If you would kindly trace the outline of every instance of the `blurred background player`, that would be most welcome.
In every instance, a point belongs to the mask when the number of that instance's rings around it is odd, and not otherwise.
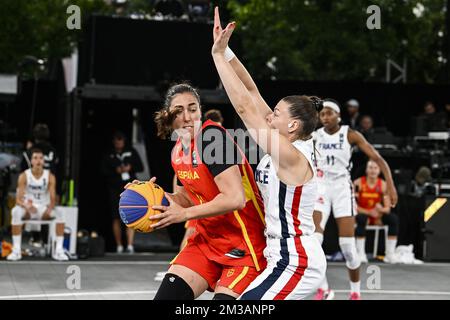
[[[396,248],[398,231],[398,219],[397,215],[391,212],[391,203],[386,191],[386,182],[379,177],[380,173],[380,168],[374,161],[368,160],[366,168],[366,175],[355,180],[354,183],[358,214],[356,216],[357,227],[355,232],[356,236],[356,245],[358,254],[363,264],[368,262],[365,249],[366,228],[367,224],[372,225],[388,225],[388,239],[385,245],[385,253],[384,262],[389,263],[396,263],[395,248]]]
[[[356,250],[355,235],[355,227],[356,205],[354,195],[353,186],[350,175],[352,146],[355,145],[380,167],[386,179],[387,185],[387,192],[394,207],[397,202],[397,194],[388,164],[360,133],[351,129],[346,125],[340,125],[340,108],[337,101],[330,99],[326,99],[322,110],[319,115],[323,128],[318,129],[315,134],[316,146],[318,153],[318,171],[319,193],[314,214],[314,219],[316,227],[316,235],[320,242],[323,243],[323,232],[331,211],[335,218],[339,235],[339,245],[346,262],[349,274],[351,291],[350,300],[360,300],[360,277],[359,270],[361,262]],[[316,295],[316,300],[332,299],[334,294],[328,287],[328,283],[326,277]]]
[[[117,253],[122,253],[124,249],[122,242],[122,224],[120,220],[118,205],[120,196],[124,185],[136,179],[136,173],[143,171],[143,165],[139,155],[136,150],[128,145],[126,137],[122,132],[118,131],[113,134],[112,144],[113,146],[110,152],[103,157],[102,172],[106,179],[106,183],[110,202],[110,210],[113,222],[112,227],[113,233],[117,248]],[[134,253],[134,230],[128,227],[126,231],[127,237],[127,253]]]
[[[42,151],[38,149],[33,149],[30,151],[31,157],[31,169],[28,169],[21,173],[18,179],[18,183],[16,199],[16,204],[12,211],[12,229],[13,249],[12,253],[8,255],[7,260],[12,261],[20,260],[22,258],[21,251],[22,219],[43,220],[50,220],[56,217],[56,248],[52,255],[53,259],[61,261],[68,260],[63,248],[64,222],[61,214],[56,210],[54,210],[56,193],[56,181],[55,177],[48,169],[44,169],[44,155]]]

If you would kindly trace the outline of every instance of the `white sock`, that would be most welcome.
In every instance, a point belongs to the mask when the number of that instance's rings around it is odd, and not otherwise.
[[[323,281],[320,286],[320,290],[321,289],[325,291],[329,289],[329,286],[327,281],[327,277],[325,276]]]
[[[62,250],[63,248],[63,236],[57,236],[56,239],[56,250]]]
[[[321,245],[323,244],[324,236],[322,233],[316,232],[315,231],[314,235],[318,240]]]
[[[20,253],[21,251],[21,234],[17,235],[13,235],[12,237],[13,245],[13,250]]]
[[[351,282],[350,280],[350,284],[351,292],[353,293],[355,292],[359,294],[360,292],[360,281],[356,282]]]
[[[388,239],[386,245],[386,255],[393,254],[395,252],[397,241],[397,239]]]
[[[357,252],[360,256],[361,255],[365,254],[365,238],[356,238],[356,244]]]

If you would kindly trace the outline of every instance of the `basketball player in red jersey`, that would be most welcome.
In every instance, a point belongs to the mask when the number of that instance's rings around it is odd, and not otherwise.
[[[178,180],[178,192],[166,195],[171,206],[154,206],[154,209],[161,210],[161,214],[151,217],[162,220],[152,226],[157,229],[166,227],[173,223],[193,221],[196,231],[188,240],[186,245],[173,261],[155,297],[156,300],[195,299],[206,290],[215,292],[214,299],[229,300],[237,298],[265,267],[267,263],[262,253],[265,247],[263,205],[253,177],[253,172],[247,160],[228,132],[220,125],[212,121],[201,122],[200,98],[196,90],[188,84],[180,84],[172,87],[167,91],[164,105],[155,118],[158,128],[159,136],[163,137],[175,130],[178,136],[177,142],[172,152],[172,164]],[[212,157],[207,150],[215,150]],[[236,155],[230,157],[230,150]]]
[[[221,113],[220,110],[216,109],[211,109],[205,113],[204,116],[205,120],[210,120],[222,125],[223,121],[223,118]],[[187,240],[195,231],[194,222],[192,221],[187,221],[185,224],[185,230],[186,228],[185,234],[181,242],[180,246],[180,250],[183,249],[187,242]],[[174,176],[173,183],[173,192],[175,193],[178,188],[177,179],[176,173]]]
[[[369,160],[366,167],[366,175],[359,178],[353,182],[356,192],[357,208],[358,212],[356,219],[357,226],[355,231],[357,252],[360,257],[362,263],[368,263],[365,249],[366,225],[388,225],[388,239],[385,246],[386,250],[384,262],[389,263],[396,263],[396,259],[395,250],[397,241],[398,227],[398,216],[391,212],[391,202],[387,192],[386,182],[379,177],[380,173],[380,168],[376,162]]]

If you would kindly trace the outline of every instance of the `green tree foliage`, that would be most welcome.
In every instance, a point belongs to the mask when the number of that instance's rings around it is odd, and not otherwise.
[[[18,69],[18,65],[26,55],[30,55],[47,60],[54,58],[61,58],[70,55],[80,34],[80,31],[67,29],[66,25],[66,21],[69,16],[66,12],[68,6],[73,4],[79,6],[81,10],[81,20],[86,19],[90,13],[94,12],[103,13],[111,12],[111,8],[107,6],[103,0],[73,0],[69,1],[61,0],[0,0],[0,20],[2,23],[0,30],[0,73],[16,73]]]
[[[237,22],[237,30],[243,40],[244,58],[249,68],[256,77],[264,79],[331,80],[384,81],[386,71],[386,60],[388,56],[401,65],[406,58],[408,68],[408,82],[423,82],[432,83],[437,81],[439,72],[443,69],[443,63],[437,60],[443,47],[445,22],[445,0],[296,0],[247,0],[231,0],[228,5],[231,15]],[[373,3],[381,8],[381,30],[369,30],[365,24],[369,16],[366,9]]]

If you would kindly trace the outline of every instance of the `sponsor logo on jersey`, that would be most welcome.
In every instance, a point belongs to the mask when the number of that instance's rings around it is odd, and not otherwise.
[[[320,179],[321,178],[324,176],[324,172],[320,169],[317,169],[317,175]]]
[[[195,149],[192,153],[192,164],[194,168],[198,166],[197,155]]]
[[[225,255],[232,258],[241,258],[245,256],[245,251],[240,249],[234,248],[236,249],[233,249],[227,253]]]

